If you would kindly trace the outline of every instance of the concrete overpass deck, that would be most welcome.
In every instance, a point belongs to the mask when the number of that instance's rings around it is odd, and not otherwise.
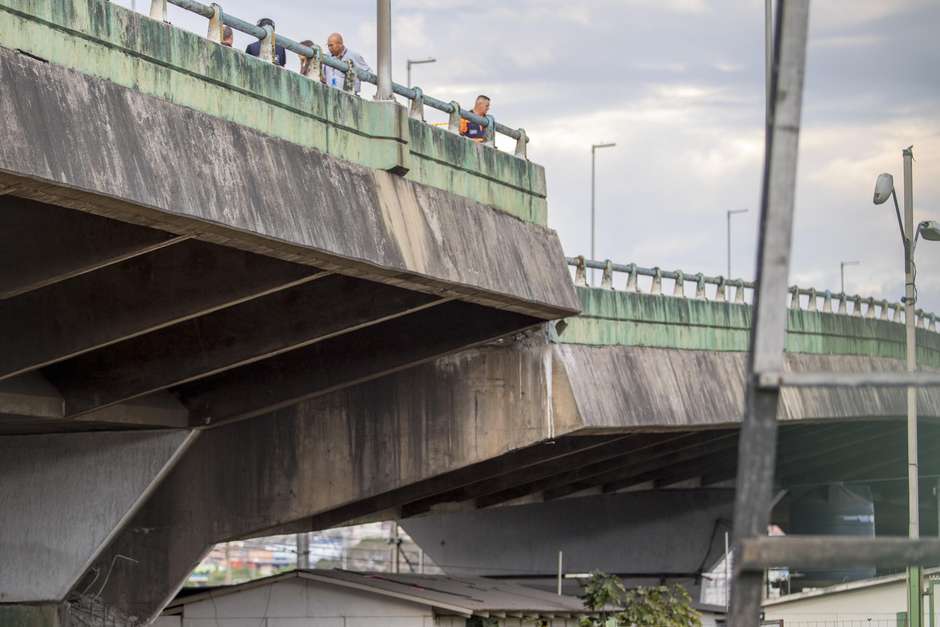
[[[354,427],[341,407],[331,436],[322,417],[298,426],[289,407],[318,397],[336,402],[338,391],[485,342],[516,335],[577,311],[580,304],[568,278],[558,237],[546,227],[544,171],[529,161],[424,124],[395,103],[366,101],[102,0],[0,0],[0,393],[0,622],[138,624],[159,610],[205,548],[220,537],[298,519],[313,510],[354,499],[377,479],[384,490],[436,466],[405,470],[400,477],[356,471],[328,452],[350,445],[351,460],[386,452],[367,422]],[[182,477],[191,499],[182,512],[171,505]],[[174,523],[151,528],[141,521],[155,513],[173,515]],[[218,488],[234,499],[226,505],[199,495]],[[247,500],[270,511],[253,516],[237,510]],[[176,547],[157,560],[141,556],[159,554],[161,541]],[[215,513],[196,520],[203,504]],[[360,386],[359,401],[372,394]]]
[[[285,408],[262,419],[238,422],[205,432],[105,552],[96,567],[104,569],[116,555],[147,554],[147,565],[120,565],[122,577],[110,583],[105,598],[140,616],[161,606],[160,593],[181,583],[212,543],[241,537],[323,528],[356,521],[450,513],[529,502],[552,504],[570,495],[613,495],[642,488],[725,486],[736,475],[736,429],[743,405],[744,345],[728,338],[746,336],[749,312],[747,304],[578,287],[584,312],[561,333],[540,331],[478,347]],[[784,400],[778,485],[789,488],[829,481],[864,481],[904,474],[903,393],[890,390],[822,391],[799,389]],[[901,324],[820,311],[792,310],[790,368],[899,369],[902,363],[889,355],[903,339]],[[921,391],[923,474],[938,474],[940,400],[934,390]],[[629,329],[633,336],[619,344],[583,342],[588,335],[579,323],[605,329],[603,338],[615,337],[614,329]],[[925,328],[918,334],[927,363],[937,363],[937,333]],[[153,594],[140,592],[144,580]]]
[[[34,0],[0,4],[0,129],[5,141],[0,152],[0,317],[0,393],[6,401],[0,432],[22,433],[148,426],[186,428],[250,417],[341,386],[365,380],[577,311],[578,301],[564,274],[557,235],[545,227],[544,171],[535,164],[409,118],[396,103],[369,102],[101,0]]]

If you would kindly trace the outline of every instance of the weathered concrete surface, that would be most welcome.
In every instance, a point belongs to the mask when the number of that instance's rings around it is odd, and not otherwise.
[[[557,359],[563,365],[576,402],[578,416],[585,428],[598,429],[659,428],[705,428],[739,423],[744,408],[746,353],[715,352],[616,346],[602,347],[555,345]],[[845,388],[789,388],[783,390],[778,416],[779,420],[824,420],[906,416],[906,395],[903,390],[888,388],[849,389]],[[903,363],[892,359],[855,356],[787,354],[786,370],[800,372],[843,372],[902,371]],[[940,418],[940,390],[924,388],[918,391],[919,416]]]
[[[733,489],[711,489],[642,491],[505,507],[491,510],[453,513],[404,520],[401,525],[433,560],[455,575],[516,576],[550,576],[558,570],[558,551],[564,551],[564,572],[583,573],[598,570],[630,577],[693,578],[720,558],[723,552],[724,532],[730,531],[733,505]]]
[[[16,194],[288,260],[551,319],[577,311],[579,304],[567,274],[556,233],[454,194],[331,157],[323,153],[99,79],[0,49],[0,83],[11,88],[0,90],[0,189]]]
[[[143,559],[118,564],[119,574],[103,593],[104,602],[134,616],[147,616],[158,611],[214,542],[276,531],[320,528],[378,514],[393,517],[455,503],[465,510],[506,501],[514,488],[523,487],[522,497],[538,487],[546,501],[587,488],[615,490],[652,481],[671,485],[706,475],[710,484],[734,477],[734,438],[728,438],[741,413],[732,399],[744,389],[735,369],[718,370],[711,358],[736,362],[744,356],[663,349],[558,345],[535,338],[524,342],[473,349],[261,417],[208,430],[96,564],[99,568],[118,553]],[[782,467],[795,480],[810,471],[819,479],[846,466],[838,455],[829,467],[814,467],[828,449],[862,455],[876,441],[893,448],[904,403],[890,395],[870,401],[888,419],[858,426],[859,409],[854,400],[798,395],[784,405],[795,435],[783,435],[793,462]],[[683,380],[678,396],[671,380],[657,381],[656,364],[691,353],[700,361],[672,364],[699,374]],[[846,360],[862,358],[790,355],[796,365],[818,368],[799,359]],[[619,359],[639,359],[634,371],[603,365]],[[739,389],[718,403],[701,390]],[[936,398],[926,397],[925,411],[936,409]],[[675,404],[660,403],[665,396],[680,398]],[[595,397],[610,397],[611,402],[598,405]],[[651,371],[640,379],[636,369]],[[640,393],[639,386],[659,386]]]
[[[719,352],[747,352],[751,322],[751,305],[630,292],[578,287],[577,291],[582,304],[582,314],[566,320],[567,326],[557,341],[562,343],[595,346],[621,346],[665,348]],[[789,309],[785,351],[794,353],[880,357],[903,360],[905,348],[904,324],[858,316],[793,309]],[[924,367],[940,368],[940,333],[923,329],[917,329],[918,363]]]
[[[335,393],[259,418],[206,431],[94,566],[106,568],[117,553],[139,560],[137,564],[120,560],[101,598],[126,614],[144,617],[158,613],[213,543],[250,534],[329,511],[507,454],[557,435],[562,430],[553,421],[547,393],[533,399],[517,390],[547,389],[544,347],[519,349],[473,351],[402,372],[361,387]]]
[[[1,0],[0,5],[0,46],[23,50],[48,61],[196,110],[368,167],[380,169],[407,169],[407,179],[435,187],[498,208],[532,223],[547,224],[544,168],[507,153],[480,146],[456,135],[409,118],[404,108],[358,98],[232,49],[207,41],[204,37],[150,19],[103,0]],[[240,16],[250,21],[258,16]]]
[[[193,432],[181,431],[164,431],[8,436],[0,438],[0,549],[4,566],[0,571],[0,603],[61,601],[105,546],[141,505],[151,490],[173,466],[196,437]]]

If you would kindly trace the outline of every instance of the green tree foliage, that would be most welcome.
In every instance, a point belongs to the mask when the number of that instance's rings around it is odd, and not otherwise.
[[[600,572],[594,572],[591,577],[583,586],[584,590],[580,597],[586,608],[592,612],[593,616],[581,619],[581,627],[701,627],[700,615],[693,609],[691,598],[683,588],[677,585],[642,587],[627,590],[618,576],[613,576]]]

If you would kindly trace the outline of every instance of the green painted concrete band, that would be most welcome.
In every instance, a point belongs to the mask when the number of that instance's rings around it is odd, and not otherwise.
[[[567,327],[558,339],[561,343],[607,346],[617,345],[716,351],[747,352],[750,338],[751,309],[748,305],[590,288],[578,287],[583,310],[581,315],[566,319]],[[905,326],[893,322],[845,315],[790,309],[788,313],[787,351],[792,353],[854,355],[905,359]],[[918,328],[918,364],[931,367],[940,367],[940,334]]]
[[[408,118],[404,108],[362,99],[212,42],[198,35],[153,20],[102,0],[0,0],[0,46],[18,49],[45,60],[241,124],[277,137],[376,169],[409,169],[406,178],[460,195],[507,212],[529,222],[547,225],[546,185],[543,167],[509,154],[485,148],[449,132]]]

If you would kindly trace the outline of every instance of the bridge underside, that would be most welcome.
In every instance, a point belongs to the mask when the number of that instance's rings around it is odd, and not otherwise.
[[[675,381],[665,380],[628,398],[617,427],[580,401],[578,390],[608,389],[621,379],[620,373],[578,360],[612,358],[595,349],[547,344],[541,332],[446,357],[259,416],[205,430],[123,524],[116,526],[105,547],[68,589],[76,609],[94,601],[133,616],[150,616],[165,605],[208,549],[218,541],[266,534],[323,528],[360,520],[413,517],[526,503],[561,503],[567,497],[677,488],[728,487],[736,472],[736,406],[743,401],[743,382],[735,374],[740,355],[620,347],[619,357],[653,366],[677,359],[698,361],[697,377],[667,398],[679,398],[678,403],[662,403]],[[904,476],[903,398],[882,390],[871,406],[883,409],[882,416],[846,415],[859,399],[830,391],[793,394],[785,403],[778,466],[778,485],[791,491],[832,481],[871,481]],[[940,473],[936,416],[924,415],[923,473]],[[830,355],[827,365],[812,357],[812,368],[862,363]],[[654,385],[655,372],[645,378],[625,369],[636,385]],[[100,573],[114,572],[98,595],[90,598],[101,585]],[[840,411],[815,415],[803,412],[824,407]],[[928,394],[923,403],[928,412],[937,399]],[[793,355],[790,366],[801,366],[800,355]]]
[[[70,598],[86,617],[106,606],[118,617],[148,617],[161,608],[208,545],[220,539],[295,520],[316,511],[438,472],[440,459],[392,468],[359,455],[381,456],[404,436],[383,422],[368,382],[482,343],[513,341],[549,320],[577,312],[578,305],[555,232],[462,197],[361,166],[0,47],[0,298],[0,555],[0,624],[15,603],[57,605]],[[345,422],[327,434],[323,412]],[[411,445],[434,439],[415,431]],[[357,399],[339,391],[357,385]]]

